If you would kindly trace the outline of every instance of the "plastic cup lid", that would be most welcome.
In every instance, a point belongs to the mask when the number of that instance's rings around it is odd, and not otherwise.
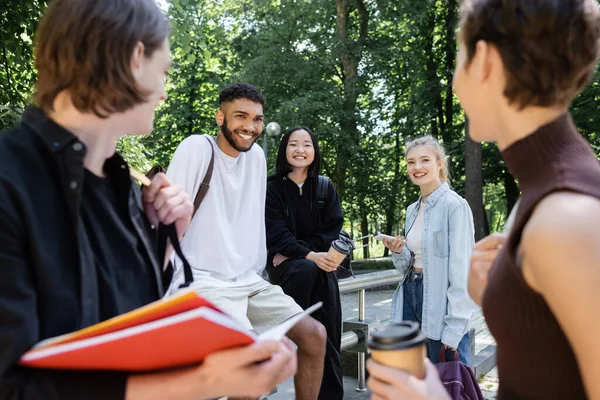
[[[401,321],[403,322],[392,323],[385,329],[372,331],[368,343],[368,348],[375,350],[399,350],[417,346],[426,342],[426,337],[420,330],[418,323],[410,321]]]
[[[344,241],[340,239],[339,239],[332,241],[331,245],[335,250],[341,253],[346,255],[350,254],[350,246]]]

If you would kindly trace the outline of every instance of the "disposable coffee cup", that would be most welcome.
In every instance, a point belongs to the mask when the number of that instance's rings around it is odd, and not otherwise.
[[[332,257],[337,265],[341,264],[345,257],[349,255],[351,250],[349,245],[344,240],[338,239],[332,242],[328,252],[328,255]]]
[[[369,339],[367,343],[372,358],[377,362],[386,366],[398,369],[406,372],[420,379],[424,379],[426,374],[426,368],[425,363],[427,338],[420,330],[418,323],[410,321],[403,321],[388,325],[386,329],[372,331]]]

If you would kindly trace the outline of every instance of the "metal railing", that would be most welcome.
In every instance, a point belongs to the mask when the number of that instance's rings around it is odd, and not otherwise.
[[[400,282],[403,275],[397,270],[389,270],[381,271],[358,275],[354,278],[349,278],[339,281],[339,287],[340,293],[345,293],[377,287]]]
[[[341,344],[341,350],[347,350],[359,344],[366,339],[368,332],[368,324],[366,323],[365,308],[365,290],[371,288],[397,283],[401,281],[403,275],[398,270],[388,270],[384,271],[358,275],[354,278],[345,279],[339,282],[339,287],[340,293],[345,293],[358,291],[358,324],[364,324],[365,329],[360,328],[342,333]],[[366,370],[365,366],[366,356],[366,351],[358,351],[358,384],[357,391],[362,392],[366,391]]]
[[[368,238],[369,239],[374,236],[372,234],[368,234],[368,235],[357,238],[353,238],[352,241],[355,242],[361,243],[363,240],[364,239]],[[355,245],[354,251],[355,250],[357,250],[361,248],[367,247],[371,245],[370,240],[369,240],[367,244]]]

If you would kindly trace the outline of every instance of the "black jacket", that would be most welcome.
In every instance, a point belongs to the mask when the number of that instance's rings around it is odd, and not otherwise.
[[[123,399],[128,374],[120,372],[55,371],[20,367],[17,363],[20,356],[40,340],[74,331],[99,322],[98,285],[88,238],[79,215],[84,172],[83,161],[86,148],[76,137],[50,120],[39,109],[31,107],[25,111],[22,122],[14,129],[0,133],[0,400]],[[142,210],[141,193],[129,177],[127,165],[120,156],[116,155],[106,161],[105,172],[116,185],[115,190],[127,207],[133,225],[146,251],[156,278],[156,300],[162,296],[161,265],[158,260],[153,232]]]
[[[275,176],[270,179],[267,185],[266,206],[266,225],[267,247],[269,253],[268,264],[271,264],[273,256],[278,253],[291,258],[304,258],[310,251],[319,252],[327,252],[332,241],[338,238],[343,224],[343,216],[339,196],[333,185],[329,184],[326,201],[322,208],[319,207],[317,196],[317,178],[308,178],[301,189],[292,181],[288,178]]]

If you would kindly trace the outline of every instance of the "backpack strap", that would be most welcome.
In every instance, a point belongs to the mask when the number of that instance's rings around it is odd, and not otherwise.
[[[174,223],[170,225],[166,226],[161,223],[159,229],[159,256],[161,260],[164,259],[166,251],[167,239],[169,239],[176,253],[183,264],[184,282],[178,288],[182,288],[188,287],[194,281],[191,267],[181,249]],[[208,191],[214,168],[214,149],[210,138],[206,137],[210,144],[211,152],[211,157],[209,165],[194,199],[194,209],[192,217],[193,218],[205,196]],[[166,280],[171,280],[173,271],[171,265],[171,270],[167,272]]]
[[[210,181],[212,177],[214,165],[214,150],[213,146],[209,137],[205,136],[205,138],[209,141],[211,150],[211,158],[207,170],[203,179],[201,183],[198,191],[194,199],[194,211],[192,217],[193,218],[205,196],[208,190],[210,185]]]
[[[214,167],[214,148],[209,137],[205,135],[205,137],[209,142],[211,150],[211,158],[206,172],[194,199],[194,210],[191,218],[193,218],[207,193],[209,189]],[[174,228],[168,230],[167,233],[173,245],[175,251],[179,257],[183,264],[184,277],[185,281],[178,287],[181,288],[188,287],[193,281],[193,276],[190,264],[184,256],[177,238],[177,233]]]
[[[177,255],[182,262],[185,281],[178,287],[181,288],[187,287],[194,281],[191,267],[181,248],[176,229],[175,224],[165,225],[160,223],[158,230],[159,244],[158,253],[159,251],[159,259],[164,260],[166,253],[167,244],[169,239]],[[169,270],[165,271],[166,275],[164,280],[168,280],[169,285],[172,278],[173,271],[171,265]],[[168,282],[162,282],[166,285]]]
[[[211,150],[211,158],[206,172],[201,183],[198,191],[194,199],[194,209],[192,217],[193,218],[205,196],[209,188],[209,185],[212,177],[214,166],[214,149],[211,140],[208,136],[205,136],[208,141],[209,141]],[[145,174],[150,180],[158,173],[166,173],[166,169],[161,165],[155,165]]]
[[[327,201],[328,188],[331,182],[329,178],[325,176],[319,175],[317,183],[317,197],[319,209],[323,209]]]

